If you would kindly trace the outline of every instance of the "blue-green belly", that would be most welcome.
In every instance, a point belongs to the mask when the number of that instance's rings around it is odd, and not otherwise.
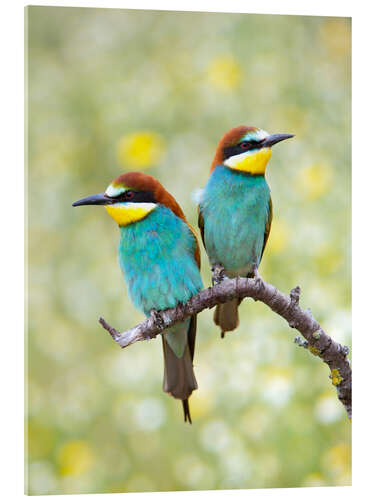
[[[265,228],[269,215],[270,191],[264,176],[252,176],[248,174],[233,171],[224,166],[218,166],[212,173],[203,193],[200,208],[204,221],[204,237],[206,250],[210,260],[211,265],[218,264],[223,265],[228,275],[233,276],[239,275],[244,276],[253,269],[254,265],[258,267],[260,262],[264,241]]]
[[[159,206],[142,220],[121,228],[121,235],[119,247],[119,260],[131,298],[135,305],[148,315],[152,309],[162,310],[168,308],[174,307],[179,303],[184,303],[203,288],[200,273],[194,257],[195,246],[196,242],[187,224],[172,213],[167,207]]]

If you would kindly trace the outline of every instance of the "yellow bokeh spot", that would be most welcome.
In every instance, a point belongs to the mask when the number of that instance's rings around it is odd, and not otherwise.
[[[223,91],[227,91],[232,90],[238,87],[240,83],[242,76],[242,72],[240,67],[236,60],[231,57],[218,57],[211,63],[208,69],[208,80],[212,86],[219,90]]]
[[[276,254],[284,251],[288,244],[288,238],[290,233],[289,228],[285,221],[278,219],[276,219],[272,222],[270,234],[266,249],[267,253],[272,253]]]
[[[320,29],[320,36],[323,43],[332,54],[336,56],[343,56],[350,54],[351,46],[351,23],[349,19],[334,18],[325,20]]]
[[[302,486],[305,487],[313,487],[323,486],[327,485],[323,477],[320,473],[312,473],[305,477],[303,481]]]
[[[118,160],[124,167],[148,168],[158,163],[161,159],[165,151],[165,143],[163,138],[157,133],[145,131],[140,131],[123,136],[118,143],[117,152]]]
[[[323,461],[325,466],[334,473],[337,474],[342,475],[350,473],[351,457],[351,451],[350,446],[344,443],[341,443],[334,446],[328,450],[324,456]]]
[[[299,173],[296,180],[296,187],[299,193],[306,199],[311,201],[319,198],[324,195],[328,191],[332,184],[333,176],[332,168],[327,164],[319,164],[317,163],[303,168]]]
[[[84,441],[78,440],[66,442],[60,449],[58,455],[58,462],[60,466],[60,475],[70,475],[77,476],[85,473],[91,468],[94,462],[94,454],[89,444]]]

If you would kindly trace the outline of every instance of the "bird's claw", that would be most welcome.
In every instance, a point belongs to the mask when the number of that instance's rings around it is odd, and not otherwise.
[[[213,286],[222,282],[226,277],[225,270],[223,266],[219,264],[215,264],[211,269],[212,273],[212,282]]]
[[[164,328],[164,322],[160,312],[155,309],[154,309],[150,311],[150,316],[152,320],[157,328],[162,329]],[[156,337],[156,334],[152,334],[150,335],[146,337],[145,336],[146,340],[149,340]]]
[[[263,286],[263,281],[258,271],[258,269],[255,265],[254,267],[253,270],[253,278],[256,284],[259,288]]]
[[[160,313],[160,312],[155,309],[152,309],[150,315],[152,319],[155,323],[157,327],[162,328],[164,325],[163,319]]]

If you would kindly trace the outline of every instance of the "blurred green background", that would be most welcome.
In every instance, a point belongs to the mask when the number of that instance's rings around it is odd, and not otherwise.
[[[274,223],[260,271],[264,277],[285,293],[298,283],[302,288],[302,306],[310,307],[327,332],[338,341],[351,345],[351,179],[350,122],[351,21],[344,18],[142,11],[44,7],[26,9],[28,56],[27,110],[28,114],[28,392],[27,397],[28,493],[39,494],[349,485],[351,481],[351,426],[330,382],[328,366],[292,342],[296,332],[262,304],[247,300],[241,305],[239,330],[221,340],[210,310],[200,314],[195,364],[199,389],[191,396],[192,427],[183,423],[181,404],[162,392],[162,353],[160,339],[121,350],[96,321],[100,315],[122,331],[144,319],[129,301],[117,260],[118,229],[102,208],[72,209],[71,202],[102,190],[123,171],[141,169],[158,178],[180,203],[190,221],[196,227],[196,208],[191,192],[205,184],[217,141],[226,130],[240,124],[256,125],[272,133],[295,133],[296,138],[275,148],[267,173],[274,201]],[[203,253],[204,284],[211,283],[207,259]]]

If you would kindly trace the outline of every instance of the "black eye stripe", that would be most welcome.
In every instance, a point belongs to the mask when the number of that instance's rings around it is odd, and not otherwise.
[[[251,140],[247,141],[242,141],[236,145],[227,147],[223,149],[224,160],[232,156],[234,156],[243,153],[243,152],[252,150],[260,148],[262,146],[263,140],[260,141],[256,140]]]
[[[153,194],[152,192],[128,190],[116,197],[113,197],[113,200],[117,202],[124,202],[145,203],[155,203],[155,199]]]

